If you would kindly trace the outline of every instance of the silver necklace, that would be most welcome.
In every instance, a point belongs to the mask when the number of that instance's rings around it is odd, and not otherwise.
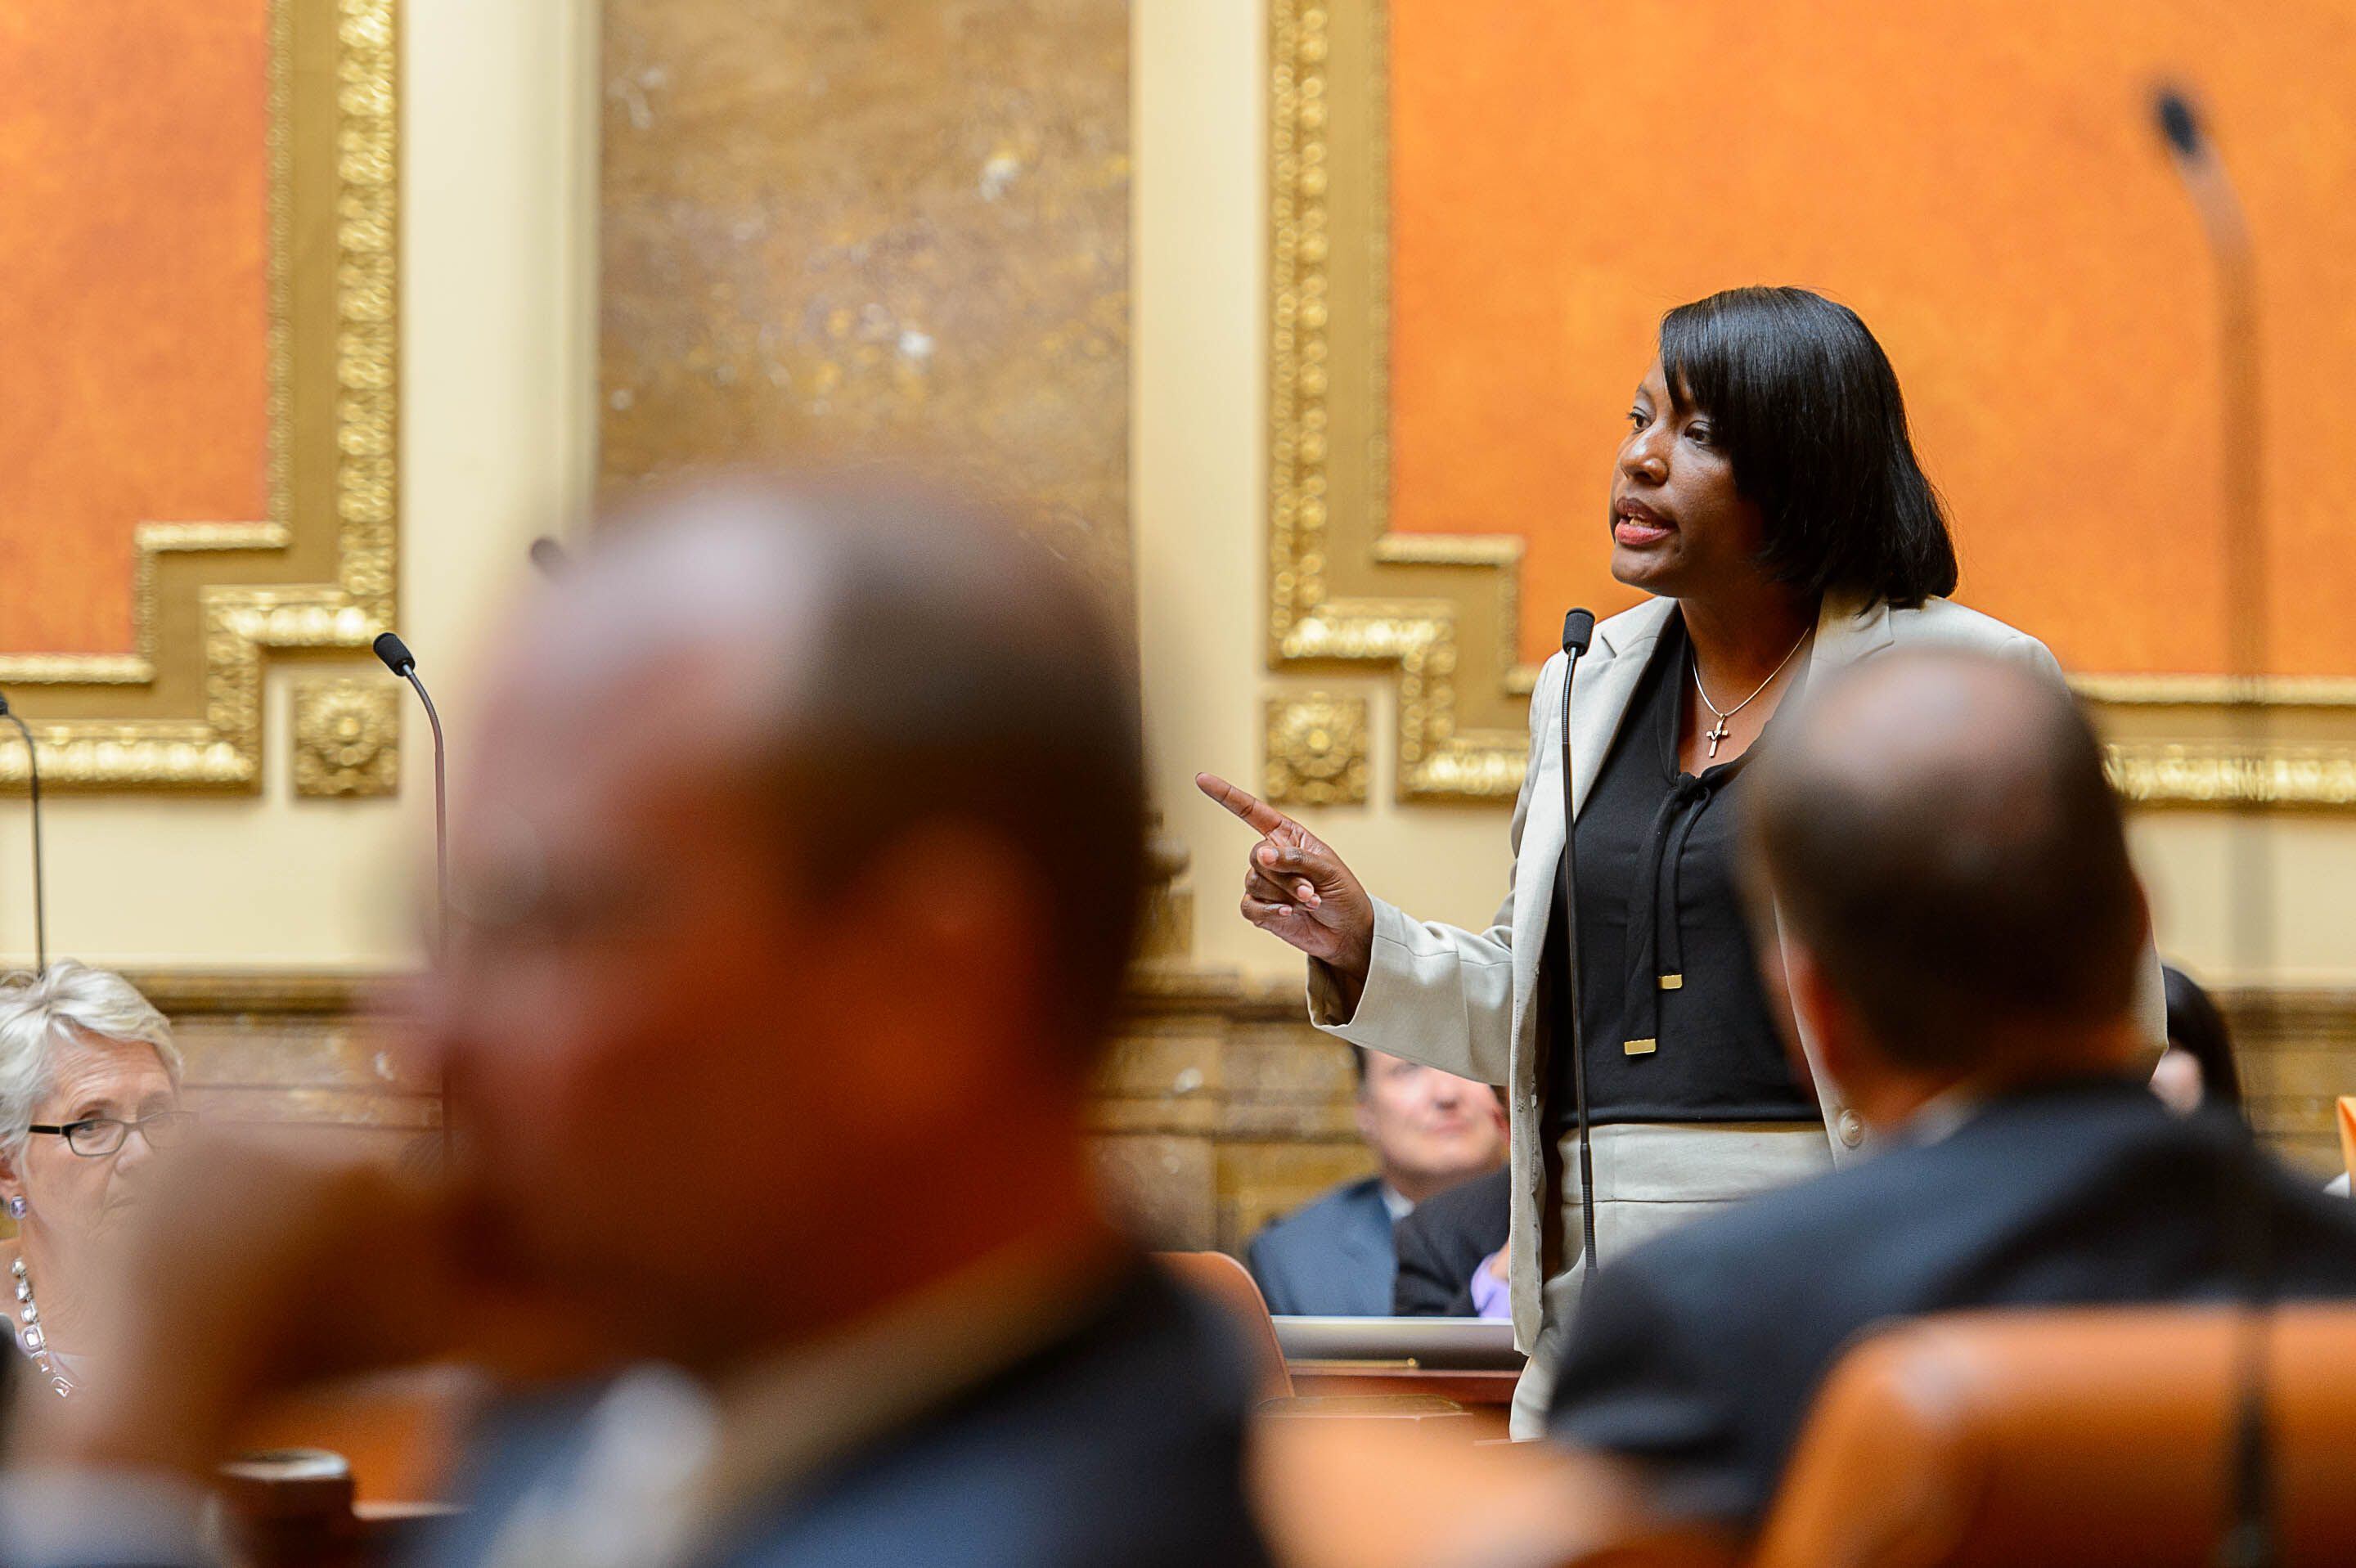
[[[23,1325],[17,1335],[22,1347],[48,1381],[52,1391],[60,1398],[70,1395],[77,1386],[56,1364],[49,1351],[24,1260],[20,1256],[12,1264],[16,1297],[19,1305],[19,1317]]]
[[[1715,718],[1716,723],[1703,737],[1708,742],[1709,758],[1715,759],[1720,744],[1730,735],[1726,721],[1751,703],[1780,675],[1808,640],[1810,634],[1804,630],[1800,638],[1764,680],[1748,696],[1730,709],[1721,710],[1712,701],[1702,683],[1698,669],[1697,654],[1693,662],[1693,677],[1697,695]]]

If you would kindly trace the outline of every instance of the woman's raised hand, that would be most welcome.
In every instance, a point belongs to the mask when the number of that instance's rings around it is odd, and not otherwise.
[[[1262,837],[1249,852],[1240,909],[1246,919],[1333,968],[1343,979],[1353,1001],[1368,976],[1374,922],[1372,903],[1362,884],[1331,848],[1292,819],[1217,775],[1197,773],[1197,787]]]

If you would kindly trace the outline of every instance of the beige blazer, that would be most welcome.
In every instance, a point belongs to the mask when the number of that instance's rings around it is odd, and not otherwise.
[[[1370,976],[1354,1016],[1342,1022],[1340,993],[1322,963],[1310,961],[1308,997],[1312,1022],[1345,1040],[1508,1089],[1511,1134],[1511,1292],[1517,1340],[1526,1351],[1535,1343],[1540,1315],[1542,1216],[1556,1198],[1547,1189],[1533,998],[1552,900],[1547,893],[1563,848],[1559,708],[1562,656],[1558,653],[1542,669],[1531,705],[1529,763],[1512,818],[1513,871],[1507,894],[1489,927],[1478,932],[1417,921],[1377,897]],[[1826,601],[1807,666],[1813,678],[1895,646],[1967,648],[2016,658],[2060,681],[2061,667],[2042,643],[1986,615],[1936,598],[1915,610]],[[1582,807],[1674,602],[1655,598],[1601,623],[1577,673],[1571,719],[1574,812]],[[1867,1142],[1856,1115],[1826,1094],[1823,1106],[1834,1162],[1839,1164]],[[2165,1043],[2165,992],[2155,950],[2139,1007],[2156,1058]],[[1813,1069],[1816,1047],[1804,1033],[1801,1044]],[[1522,887],[1539,890],[1537,896],[1516,901]]]

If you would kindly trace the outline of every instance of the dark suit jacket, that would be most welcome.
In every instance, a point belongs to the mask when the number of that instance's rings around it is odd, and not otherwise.
[[[1753,1523],[1769,1502],[1816,1387],[1847,1344],[1877,1323],[1948,1309],[2014,1305],[2117,1304],[2229,1297],[2238,1287],[2235,1244],[2249,1211],[2228,1212],[2225,1196],[2246,1185],[2271,1228],[2280,1292],[2293,1297],[2356,1296],[2356,1216],[2257,1152],[2239,1121],[2222,1113],[2176,1119],[2139,1083],[2114,1080],[2053,1087],[1993,1103],[1941,1142],[1895,1147],[1858,1166],[1740,1205],[1608,1261],[1585,1290],[1560,1367],[1551,1420],[1558,1435],[1651,1463],[1668,1507],[1691,1514]]]
[[[909,1427],[878,1440],[748,1512],[702,1568],[1199,1568],[1263,1564],[1267,1557],[1242,1494],[1244,1418],[1253,1398],[1252,1372],[1236,1334],[1219,1311],[1141,1264],[1078,1329]],[[578,1431],[603,1387],[509,1407],[487,1427],[464,1472],[476,1478],[473,1512],[426,1541],[419,1568],[453,1568],[479,1563],[509,1509],[536,1483],[578,1457]]]
[[[1470,1286],[1477,1266],[1506,1243],[1509,1225],[1509,1171],[1502,1168],[1427,1199],[1393,1228],[1397,1267],[1392,1307],[1394,1316],[1477,1316]]]
[[[1391,1219],[1382,1199],[1378,1179],[1370,1177],[1336,1189],[1297,1211],[1265,1226],[1249,1245],[1248,1263],[1273,1314],[1389,1317],[1395,1265]]]

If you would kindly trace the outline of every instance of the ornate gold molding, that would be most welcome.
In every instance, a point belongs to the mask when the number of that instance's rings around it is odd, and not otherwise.
[[[402,688],[395,682],[342,677],[310,677],[298,679],[294,689],[294,778],[296,795],[317,797],[391,795],[397,790]]]
[[[2123,706],[2173,706],[2213,708],[2252,701],[2265,707],[2332,709],[2356,707],[2356,679],[2329,677],[2270,677],[2254,680],[2223,675],[2082,675],[2071,677],[2072,688],[2089,701]]]
[[[341,528],[339,588],[370,623],[355,635],[363,644],[391,623],[394,585],[397,370],[397,44],[393,0],[340,0],[337,63],[337,514]]]
[[[271,80],[272,256],[271,519],[260,522],[145,524],[137,528],[133,587],[135,651],[126,656],[35,655],[0,658],[0,679],[53,689],[22,703],[39,739],[44,783],[64,788],[258,789],[262,772],[261,664],[270,649],[363,647],[393,620],[396,523],[397,0],[274,0]],[[266,584],[209,581],[169,568],[170,558],[196,553],[259,552]],[[21,748],[0,751],[0,784],[21,784],[27,770]],[[332,581],[299,581],[314,561]]]
[[[1485,725],[1462,723],[1459,682],[1465,572],[1483,573],[1495,646],[1511,649],[1523,540],[1512,536],[1402,536],[1387,533],[1387,243],[1383,48],[1387,22],[1380,1],[1271,0],[1270,200],[1270,659],[1275,665],[1373,662],[1398,666],[1398,792],[1401,799],[1505,799],[1519,788],[1526,735],[1506,725],[1512,695],[1527,693],[1533,671],[1514,667],[1510,651],[1483,698]],[[1427,569],[1392,573],[1411,594],[1354,595],[1337,592],[1343,549],[1333,523],[1345,510],[1373,567]],[[1285,734],[1271,726],[1268,776],[1312,777],[1323,760],[1305,752],[1279,752]],[[1361,219],[1344,240],[1351,253],[1337,258],[1336,180]],[[1337,341],[1336,313],[1345,311],[1349,330]]]
[[[2105,766],[2115,787],[2129,802],[2158,804],[2268,805],[2344,808],[2356,805],[2356,747],[2272,744],[2259,749],[2223,742],[2115,742],[2105,746]]]
[[[314,970],[229,970],[131,967],[121,971],[152,1004],[176,1020],[185,1016],[371,1016],[380,1010],[382,998],[402,986],[413,982],[413,974],[404,971]]]
[[[134,652],[128,655],[48,654],[0,655],[0,681],[30,685],[68,684],[145,684],[155,677],[156,558],[167,553],[214,550],[262,550],[284,549],[292,538],[283,519],[262,522],[145,522],[134,530],[133,603]]]
[[[1277,804],[1314,805],[1365,803],[1368,793],[1368,718],[1366,699],[1312,692],[1297,697],[1270,698],[1266,704],[1266,746],[1269,762],[1263,782],[1266,798]]]
[[[1269,0],[1269,551],[1268,656],[1271,667],[1397,666],[1397,795],[1403,800],[1507,800],[1518,790],[1526,758],[1526,705],[1537,672],[1516,655],[1522,539],[1516,536],[1403,535],[1388,531],[1388,0]],[[2131,800],[2212,805],[2246,800],[2313,806],[2356,806],[2345,770],[2351,750],[2153,741],[2141,735],[2112,748],[2113,775]],[[2288,677],[2241,684],[2222,676],[2084,676],[2072,682],[2083,697],[2128,714],[2171,707],[2209,709],[2252,699],[2271,708],[2356,709],[2356,680]],[[1299,744],[1299,728],[1269,725],[1265,779],[1304,776],[1322,763]]]

